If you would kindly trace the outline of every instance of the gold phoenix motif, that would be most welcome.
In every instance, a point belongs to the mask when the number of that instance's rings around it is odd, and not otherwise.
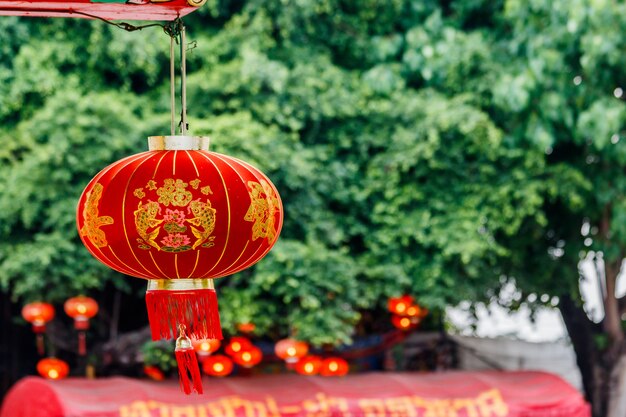
[[[251,201],[250,206],[243,220],[254,222],[252,229],[252,240],[259,238],[267,238],[269,242],[273,241],[276,235],[275,224],[275,215],[279,208],[278,197],[269,183],[264,180],[260,180],[260,182],[248,181],[248,185],[250,189],[249,193]]]
[[[100,228],[101,226],[113,224],[114,222],[113,218],[109,216],[99,216],[99,212],[98,205],[102,195],[103,187],[100,183],[96,183],[90,192],[88,192],[83,211],[84,224],[80,231],[80,235],[83,237],[87,237],[93,245],[100,248],[108,245],[105,234]]]

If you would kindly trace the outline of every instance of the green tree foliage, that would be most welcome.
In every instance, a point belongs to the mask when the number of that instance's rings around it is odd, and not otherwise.
[[[488,300],[502,283],[514,279],[524,294],[543,293],[578,300],[578,263],[582,256],[602,253],[607,267],[607,288],[613,288],[626,245],[626,146],[623,139],[626,111],[620,86],[624,86],[626,6],[603,0],[506,0],[408,1],[341,0],[259,1],[213,0],[186,19],[190,38],[198,42],[189,55],[188,101],[192,133],[212,135],[214,150],[245,159],[263,169],[277,185],[285,205],[285,226],[277,247],[256,267],[219,282],[224,326],[232,331],[236,323],[254,320],[260,333],[278,336],[291,331],[317,345],[348,343],[363,311],[382,307],[387,296],[410,292],[433,309],[463,300]],[[90,258],[78,240],[73,223],[75,203],[84,185],[99,169],[129,153],[140,151],[146,134],[163,134],[168,128],[167,37],[157,29],[128,33],[90,21],[2,18],[0,28],[0,283],[19,300],[46,296],[58,300],[75,291],[125,281]],[[623,338],[618,321],[600,330],[619,345]],[[581,225],[589,224],[589,236],[580,236]]]

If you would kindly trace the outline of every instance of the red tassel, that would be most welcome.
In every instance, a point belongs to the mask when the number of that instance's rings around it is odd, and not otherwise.
[[[45,352],[44,347],[44,337],[43,333],[37,333],[36,336],[36,343],[39,356],[43,356]]]
[[[79,331],[78,334],[78,353],[81,357],[86,355],[86,335],[84,331]]]
[[[191,393],[192,389],[199,394],[203,394],[201,375],[195,351],[193,348],[191,341],[185,334],[185,325],[180,324],[179,327],[179,336],[176,342],[175,355],[178,366],[179,374],[179,380],[181,388],[188,396]]]
[[[185,325],[190,335],[197,339],[222,339],[216,291],[212,289],[169,290],[165,289],[149,289],[146,293],[146,301],[149,321],[153,340],[176,338],[176,331],[179,324]]]
[[[178,364],[180,385],[182,390],[189,395],[193,385],[193,389],[199,394],[203,394],[203,390],[200,371],[195,352],[193,348],[178,349],[178,347],[175,352],[176,359]]]

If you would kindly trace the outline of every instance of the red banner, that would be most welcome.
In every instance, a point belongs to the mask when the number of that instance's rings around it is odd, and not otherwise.
[[[295,375],[274,375],[205,380],[205,395],[184,396],[175,381],[158,383],[126,378],[110,378],[93,380],[75,379],[49,381],[33,377],[26,378],[14,386],[5,399],[0,417],[291,417],[591,417],[590,409],[578,391],[556,376],[540,372],[451,372],[434,374],[410,373],[405,374],[377,373],[349,376],[341,378],[306,377]]]

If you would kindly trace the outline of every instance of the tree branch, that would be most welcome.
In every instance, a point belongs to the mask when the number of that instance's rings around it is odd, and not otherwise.
[[[560,298],[559,307],[576,355],[577,364],[580,370],[583,382],[583,386],[586,398],[591,403],[594,416],[600,416],[604,415],[603,401],[604,387],[602,380],[597,373],[597,369],[595,365],[598,360],[598,353],[594,344],[594,323],[590,321],[583,309],[567,294],[563,294]]]
[[[617,277],[620,271],[622,259],[618,257],[618,259],[609,259],[605,256],[604,261],[604,277],[606,292],[603,298],[605,314],[603,326],[611,341],[610,354],[616,358],[624,339],[624,333],[621,324],[621,315],[618,301],[615,295]],[[604,208],[602,218],[600,222],[600,238],[606,241],[610,241],[610,232],[612,212],[612,208],[611,203],[607,203]]]

